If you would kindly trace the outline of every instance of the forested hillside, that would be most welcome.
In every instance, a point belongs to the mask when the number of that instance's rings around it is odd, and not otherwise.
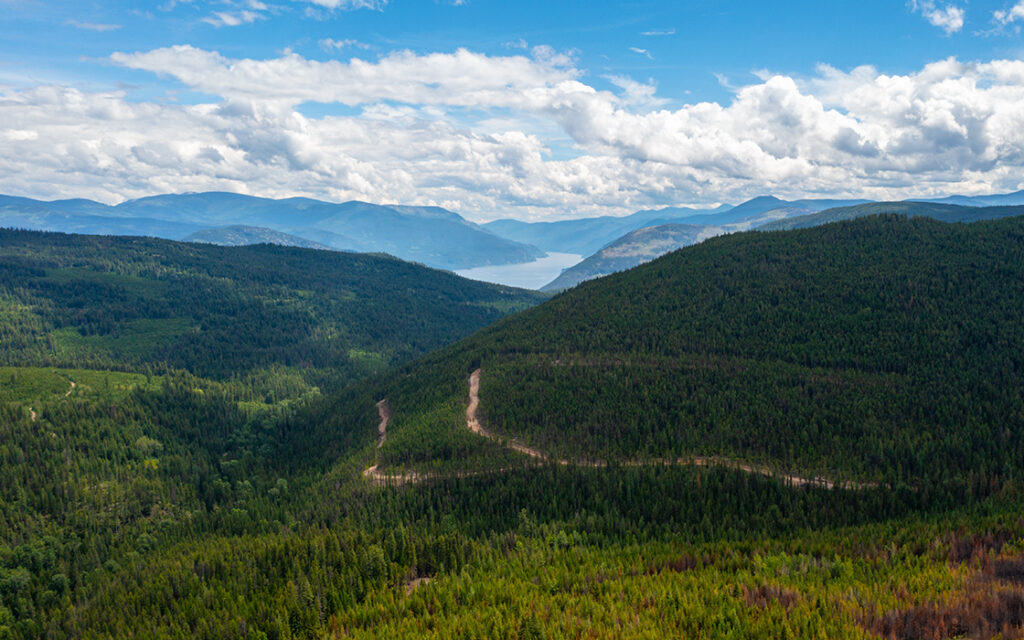
[[[223,536],[276,531],[292,522],[301,503],[289,484],[291,464],[284,457],[296,449],[288,426],[319,402],[319,395],[446,344],[508,313],[540,302],[541,294],[476,282],[388,257],[265,245],[228,248],[143,238],[106,237],[0,230],[0,476],[0,637],[67,637],[72,607],[101,595],[107,577],[131,571],[145,556],[185,540],[215,540]]]
[[[227,248],[144,238],[84,236],[0,230],[0,330],[4,344],[0,364],[134,370],[146,367],[184,369],[203,377],[226,378],[278,366],[291,368],[307,381],[342,381],[384,368],[454,341],[508,313],[540,302],[540,294],[468,280],[385,256],[318,251],[268,245]]]
[[[1024,622],[1024,523],[1021,484],[1024,354],[1024,218],[960,225],[888,215],[785,233],[749,233],[717,238],[570,291],[422,357],[319,400],[298,371],[279,367],[214,381],[181,372],[146,374],[20,367],[0,368],[0,472],[8,479],[0,499],[0,633],[11,637],[156,638],[724,638],[1019,638]],[[256,246],[248,251],[318,256],[336,254]],[[108,304],[82,303],[92,314]]]
[[[293,235],[276,231],[263,227],[255,227],[243,225],[234,225],[219,228],[202,230],[185,237],[183,241],[213,244],[223,246],[243,246],[257,244],[270,244],[326,250],[330,250],[329,246]]]
[[[582,285],[537,308],[509,318],[426,360],[376,394],[392,398],[394,438],[380,450],[383,457],[406,466],[429,456],[420,451],[436,439],[403,435],[401,431],[436,430],[440,414],[456,426],[461,419],[455,406],[465,401],[466,375],[481,367],[480,409],[490,429],[560,458],[623,461],[715,455],[836,478],[889,484],[975,483],[1018,478],[1024,447],[1024,402],[1018,392],[1024,382],[1024,322],[1018,313],[1024,302],[1024,218],[964,225],[890,216],[871,218],[789,233],[749,233],[715,238],[624,273]]]

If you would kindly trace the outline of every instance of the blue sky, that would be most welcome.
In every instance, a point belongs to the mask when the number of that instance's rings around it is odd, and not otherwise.
[[[1024,63],[1024,1],[837,1],[827,2],[653,1],[620,3],[397,0],[166,0],[152,3],[0,0],[0,191],[38,197],[86,196],[110,202],[157,192],[220,189],[264,195],[441,204],[480,220],[505,216],[539,220],[628,211],[652,206],[736,202],[752,195],[901,197],[1014,190],[1023,187]]]

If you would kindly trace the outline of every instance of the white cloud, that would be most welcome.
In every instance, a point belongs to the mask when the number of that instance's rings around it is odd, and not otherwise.
[[[203,19],[203,22],[219,27],[226,26],[230,27],[239,26],[245,24],[250,24],[266,16],[256,11],[243,10],[235,12],[215,12],[210,16]]]
[[[103,32],[117,30],[123,28],[123,26],[118,24],[106,24],[100,23],[80,22],[73,19],[65,20],[65,24],[79,29]]]
[[[546,47],[535,47],[532,58],[522,56],[492,57],[462,49],[450,54],[417,55],[408,51],[395,52],[373,63],[356,58],[346,62],[332,60],[323,62],[307,59],[293,52],[273,60],[229,59],[216,53],[185,45],[132,54],[116,53],[110,59],[123,66],[172,76],[192,88],[234,100],[259,100],[294,105],[309,101],[356,105],[380,101],[391,101],[415,104],[443,104],[468,107],[526,107],[543,99],[536,89],[567,83],[567,89],[593,90],[575,81],[578,71],[571,67],[571,59]]]
[[[340,51],[349,48],[354,48],[366,50],[370,49],[371,45],[359,41],[354,39],[343,39],[339,40],[329,38],[318,40],[318,45],[323,49],[327,51]]]
[[[1001,25],[1006,25],[1019,20],[1024,22],[1024,0],[1021,0],[1012,7],[1006,10],[998,10],[993,13],[993,19]]]
[[[934,0],[911,0],[911,6],[912,10],[920,12],[931,24],[944,30],[947,35],[960,31],[964,24],[965,10],[961,7],[951,4],[940,7]]]
[[[382,10],[388,4],[388,0],[302,0],[302,1],[332,10],[356,10],[361,9]]]
[[[191,90],[220,97],[208,104],[180,105],[132,100],[123,92],[90,92],[59,86],[0,88],[0,135],[6,150],[0,157],[0,192],[50,197],[83,196],[112,201],[156,192],[222,189],[272,196],[308,195],[322,198],[441,204],[478,218],[512,215],[537,218],[620,212],[666,204],[738,201],[770,190],[783,197],[850,195],[885,199],[1014,190],[1024,187],[1024,61],[1002,60],[976,64],[948,58],[906,75],[888,75],[868,66],[843,71],[823,65],[810,79],[765,73],[754,83],[738,88],[729,103],[704,102],[669,110],[652,85],[621,77],[609,78],[616,91],[600,91],[589,85],[570,57],[542,47],[528,56],[489,56],[464,50],[422,55],[398,51],[374,61],[318,62],[291,53],[267,60],[234,59],[188,46],[112,56],[116,64],[174,77]],[[309,101],[344,104],[362,111],[358,115],[306,117],[300,105]]]
[[[675,35],[677,29],[673,28],[668,29],[654,30],[644,31],[640,35],[649,37],[664,36],[668,36]]]
[[[629,47],[629,50],[636,54],[644,56],[650,60],[653,60],[653,56],[648,50],[636,47]]]

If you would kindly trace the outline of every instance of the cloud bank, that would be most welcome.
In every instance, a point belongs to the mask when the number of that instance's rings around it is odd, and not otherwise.
[[[398,51],[375,60],[317,61],[291,53],[267,60],[231,59],[213,51],[181,46],[111,56],[117,65],[174,78],[187,89],[216,98],[199,104],[180,105],[167,101],[131,101],[124,91],[89,92],[63,85],[0,89],[1,192],[50,197],[83,196],[112,201],[154,193],[221,189],[279,197],[302,194],[336,200],[355,199],[441,205],[483,220],[503,216],[537,219],[624,212],[661,204],[735,202],[769,191],[785,197],[840,195],[891,198],[1014,190],[1024,186],[1024,61],[965,62],[947,59],[906,75],[888,75],[868,66],[845,71],[822,65],[811,78],[763,74],[757,82],[738,88],[729,104],[704,102],[668,108],[652,85],[615,77],[612,92],[595,88],[570,58],[543,46],[526,55],[490,56],[466,50],[426,54]],[[309,103],[339,105],[334,115],[304,116]]]

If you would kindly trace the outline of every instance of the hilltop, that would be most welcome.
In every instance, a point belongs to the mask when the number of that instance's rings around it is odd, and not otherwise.
[[[541,294],[469,280],[386,256],[272,246],[223,247],[150,238],[94,236],[0,230],[0,311],[5,319],[5,346],[0,362],[10,364],[141,370],[144,365],[180,368],[202,376],[224,378],[278,365],[293,368],[307,379],[342,379],[382,369],[440,347],[513,311],[542,301]]]
[[[428,358],[375,394],[392,399],[394,436],[379,454],[401,468],[458,467],[459,460],[436,460],[430,453],[430,438],[446,433],[431,415],[464,401],[465,378],[473,368],[482,368],[480,411],[492,431],[561,458],[619,460],[711,454],[838,478],[895,483],[965,479],[982,466],[1014,477],[1009,461],[1018,446],[1019,401],[1004,392],[1018,385],[1024,332],[1014,310],[1024,303],[1017,283],[1024,280],[1020,218],[961,225],[889,216],[869,218],[787,233],[746,233],[714,238],[631,270],[581,285],[541,306],[502,321]],[[463,463],[483,466],[488,454],[465,450]],[[974,450],[963,451],[963,442],[977,443]],[[458,414],[444,421],[457,426]]]

